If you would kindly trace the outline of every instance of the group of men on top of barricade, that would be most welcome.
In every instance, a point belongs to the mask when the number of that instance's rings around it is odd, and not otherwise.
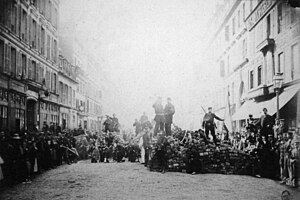
[[[110,115],[106,115],[106,118],[103,124],[104,128],[103,126],[103,131],[107,133],[108,132],[118,132],[120,131],[119,126],[120,126],[119,123],[118,119],[114,113],[113,116],[113,117],[108,116]]]

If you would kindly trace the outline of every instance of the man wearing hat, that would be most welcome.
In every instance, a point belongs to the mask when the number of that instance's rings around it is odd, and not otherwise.
[[[267,112],[268,112],[267,108],[263,108],[263,113],[264,113],[261,117],[256,123],[256,125],[258,125],[260,127],[261,131],[260,131],[262,135],[266,136],[266,138],[268,134],[273,134],[273,130],[274,120]]]
[[[213,113],[212,112],[212,107],[208,107],[208,113],[205,114],[203,120],[202,127],[205,128],[205,133],[208,140],[209,136],[209,131],[213,137],[213,140],[216,145],[217,143],[217,139],[215,133],[215,126],[214,119],[216,119],[220,121],[224,121],[224,119],[222,119],[217,116]]]
[[[156,123],[155,122],[154,135],[156,136],[159,130],[165,131],[164,130],[164,125],[165,121],[164,114],[164,109],[162,103],[162,98],[160,97],[158,97],[157,101],[154,103],[152,107],[154,108],[155,112],[156,115],[154,119]]]
[[[171,99],[169,96],[167,99],[167,103],[164,109],[165,117],[165,128],[166,136],[171,136],[172,132],[171,131],[171,126],[173,122],[173,116],[175,113],[175,108],[173,104],[171,103]]]
[[[252,114],[249,114],[249,118],[247,120],[247,129],[251,130],[249,131],[251,132],[255,132],[256,133],[255,119],[254,119]]]

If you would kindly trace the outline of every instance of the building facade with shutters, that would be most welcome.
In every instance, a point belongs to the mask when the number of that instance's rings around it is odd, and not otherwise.
[[[277,103],[274,88],[274,78],[277,73],[282,73],[283,79],[283,84],[279,94],[279,110],[280,117],[286,120],[290,128],[295,128],[300,127],[300,95],[299,97],[300,80],[300,8],[292,6],[288,0],[266,0],[260,1],[254,0],[244,1],[230,0],[219,6],[218,14],[212,21],[215,32],[211,34],[210,44],[206,50],[207,55],[210,59],[210,63],[214,68],[219,70],[219,86],[212,91],[210,95],[214,100],[214,107],[216,111],[220,115],[228,116],[232,122],[232,129],[239,132],[245,123],[250,113],[256,118],[261,117],[263,107],[268,109],[270,115],[276,116],[277,108]]]
[[[60,110],[60,114],[59,123],[62,129],[71,129],[78,128],[77,117],[76,98],[75,94],[77,87],[78,84],[76,76],[76,67],[70,63],[67,59],[62,56],[64,55],[59,55],[59,69],[58,73],[59,77],[58,84],[59,98]]]
[[[58,37],[57,32],[59,0],[32,1],[26,0],[4,0],[0,2],[0,113],[0,129],[12,131],[17,131],[24,128],[28,129],[41,128],[44,121],[48,123],[53,122],[58,124],[59,116],[58,91],[57,89],[58,75]]]

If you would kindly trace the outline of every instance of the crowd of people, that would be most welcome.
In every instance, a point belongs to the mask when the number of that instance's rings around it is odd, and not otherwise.
[[[69,164],[77,162],[78,156],[76,148],[76,140],[74,135],[79,135],[83,130],[81,129],[61,131],[60,127],[54,127],[53,122],[49,127],[45,122],[41,132],[37,131],[30,132],[22,131],[18,133],[11,134],[5,131],[0,131],[0,184],[6,186],[11,186],[18,182],[27,183],[31,183],[32,179],[37,174],[41,173],[46,170],[52,169],[64,163]]]
[[[30,132],[22,131],[12,135],[2,131],[0,135],[0,184],[5,185],[12,185],[19,182],[30,183],[35,175],[63,164],[75,163],[79,159],[89,159],[93,163],[124,162],[126,157],[132,162],[138,161],[147,167],[151,165],[151,159],[156,158],[162,172],[166,172],[170,166],[170,161],[175,162],[176,156],[183,157],[184,165],[188,171],[194,174],[200,171],[201,165],[199,161],[201,148],[212,147],[217,151],[225,144],[231,148],[241,151],[255,158],[253,176],[280,179],[281,183],[296,187],[297,177],[296,168],[298,164],[300,141],[295,131],[289,129],[282,118],[274,120],[267,112],[267,108],[263,109],[264,114],[260,119],[255,119],[250,115],[244,130],[239,133],[230,133],[225,128],[223,133],[216,133],[214,119],[224,121],[215,115],[210,107],[203,119],[203,128],[196,131],[183,131],[173,124],[174,130],[170,130],[175,110],[170,98],[167,99],[167,105],[163,108],[162,99],[158,98],[153,107],[155,111],[155,124],[150,122],[145,112],[135,123],[135,135],[124,132],[120,133],[118,120],[114,114],[112,118],[108,116],[104,123],[104,129],[99,132],[84,131],[80,126],[77,130],[69,131],[63,131],[52,123],[49,127],[45,122],[41,132],[36,131]],[[180,149],[185,149],[183,154]]]
[[[296,160],[299,158],[299,137],[295,130],[289,129],[284,119],[278,119],[274,120],[268,113],[267,107],[263,109],[264,114],[257,120],[253,119],[253,116],[250,114],[245,127],[245,130],[240,133],[235,133],[231,138],[232,144],[234,148],[257,155],[257,176],[262,176],[276,179],[280,179],[282,184],[286,184],[291,186],[295,186],[297,177],[296,166],[298,164]]]

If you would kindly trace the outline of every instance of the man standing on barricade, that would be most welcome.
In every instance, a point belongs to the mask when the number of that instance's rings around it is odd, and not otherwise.
[[[205,114],[203,120],[202,127],[205,128],[205,133],[208,140],[209,136],[209,131],[213,137],[213,140],[216,145],[217,143],[217,139],[215,133],[215,126],[214,119],[216,119],[220,121],[224,121],[224,119],[222,119],[217,116],[213,113],[212,112],[212,107],[208,107],[208,113]]]
[[[274,122],[273,117],[266,113],[268,112],[267,108],[263,108],[263,111],[264,113],[261,117],[256,123],[260,128],[260,133],[266,137],[267,137],[268,134],[273,134],[273,128]]]
[[[167,98],[167,103],[164,109],[165,117],[165,128],[166,136],[171,136],[172,134],[171,130],[171,126],[173,122],[173,116],[175,113],[175,108],[173,104],[171,102],[171,98],[169,98],[171,97]]]
[[[155,124],[154,132],[154,136],[156,136],[159,130],[165,131],[164,130],[164,125],[165,121],[164,116],[164,109],[162,103],[162,98],[160,97],[158,97],[157,101],[154,103],[152,107],[154,108],[155,112],[156,115],[154,119],[156,123]]]
[[[143,124],[148,121],[149,121],[148,117],[144,111],[143,114],[140,118],[140,123]]]

